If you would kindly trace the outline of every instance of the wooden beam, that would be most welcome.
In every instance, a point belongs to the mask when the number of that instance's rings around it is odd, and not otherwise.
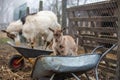
[[[118,20],[118,18],[117,17],[111,16],[97,16],[93,17],[89,17],[91,18],[85,17],[80,18],[82,17],[70,17],[69,19],[72,21],[95,21],[98,22],[105,21],[109,22],[107,21],[114,22]]]
[[[94,50],[92,49],[96,48],[96,45],[88,44],[84,44],[86,43],[82,44],[81,45],[89,50]],[[110,53],[112,54],[116,54],[118,52],[115,50],[111,50]],[[109,48],[100,48],[102,49],[98,49],[101,51],[105,51]]]
[[[62,27],[65,28],[66,28],[66,21],[67,23],[66,18],[67,20],[66,16],[66,12],[67,4],[67,0],[62,0]]]
[[[105,66],[101,66],[100,64],[99,69],[100,67],[101,71],[111,73],[115,74],[115,70],[107,67]]]
[[[116,33],[117,33],[117,29],[119,28],[113,27],[77,27],[79,31],[90,31],[99,33],[103,32]]]
[[[26,9],[26,14],[27,16],[30,12],[30,10],[28,6]]]
[[[102,63],[101,61],[100,65],[105,66],[109,66],[111,68],[116,69],[116,65],[113,65],[114,64],[116,63],[113,63],[112,65],[107,65],[106,63]],[[109,64],[109,63],[108,62],[108,64]]]
[[[42,11],[43,9],[43,1],[39,1],[39,11]]]
[[[116,64],[116,60],[111,59],[107,58],[102,59],[110,63],[115,64]]]
[[[115,39],[105,38],[101,38],[89,36],[83,36],[82,39],[85,40],[89,40],[99,42],[103,42],[104,44],[104,42],[113,44],[118,42],[119,41]]]
[[[81,11],[90,10],[103,9],[108,9],[113,8],[111,9],[117,8],[117,7],[116,3],[117,5],[116,1],[104,1],[102,2],[94,3],[82,5],[83,6],[77,6],[68,8],[67,11]]]
[[[120,80],[120,0],[115,0],[117,1],[118,9],[117,13],[119,14],[117,14],[118,18],[118,24],[117,22],[118,26],[118,48],[117,52],[118,50],[117,55],[117,63],[116,76],[116,80]]]
[[[109,33],[108,35],[101,34],[103,35],[95,36],[95,34],[82,33],[78,33],[80,34],[75,34],[76,37],[79,37],[79,39],[82,39],[83,36],[87,36],[96,37],[103,38],[114,39],[118,41],[118,37],[116,36],[112,36],[114,35]],[[110,35],[109,36],[109,34],[110,34]],[[102,42],[102,41],[101,40],[101,42]],[[107,43],[107,42],[106,41],[106,43]]]

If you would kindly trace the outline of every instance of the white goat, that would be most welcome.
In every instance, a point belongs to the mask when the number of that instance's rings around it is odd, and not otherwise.
[[[53,12],[49,11],[41,11],[36,14],[32,15],[28,15],[25,20],[25,24],[23,26],[22,32],[24,37],[26,38],[28,42],[29,42],[33,45],[35,42],[36,36],[39,35],[43,36],[46,41],[44,48],[45,47],[46,48],[49,42],[50,43],[51,42],[53,38],[53,34],[49,29],[49,27],[55,30],[55,29],[60,28],[61,30],[61,27],[59,23],[57,22],[57,18],[55,14]]]
[[[58,30],[54,30],[50,28],[49,28],[53,33],[54,34],[53,43],[52,47],[54,52],[54,55],[61,55],[66,56],[67,55],[72,56],[76,56],[77,54],[78,47],[77,46],[74,40],[71,36],[67,35],[63,35],[63,30],[59,29]]]
[[[17,21],[11,22],[7,28],[8,29],[4,30],[1,31],[7,33],[7,36],[13,40],[16,42],[14,43],[20,43],[20,35],[22,34],[21,31],[22,33],[22,28],[23,26],[21,21],[19,20]]]

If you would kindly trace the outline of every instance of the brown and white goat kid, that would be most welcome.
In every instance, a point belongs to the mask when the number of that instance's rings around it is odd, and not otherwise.
[[[76,56],[77,54],[78,47],[77,46],[74,40],[71,36],[67,35],[63,35],[63,30],[59,29],[54,30],[50,28],[49,29],[53,32],[54,38],[53,39],[53,43],[52,47],[54,52],[54,55],[58,55],[67,56]]]

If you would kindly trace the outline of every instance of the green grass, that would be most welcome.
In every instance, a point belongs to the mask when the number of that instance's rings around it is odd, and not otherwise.
[[[0,44],[3,44],[8,43],[6,42],[10,40],[7,38],[0,38]]]

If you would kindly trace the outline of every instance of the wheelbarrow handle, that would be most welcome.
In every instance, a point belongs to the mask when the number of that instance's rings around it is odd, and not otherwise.
[[[111,47],[102,54],[101,59],[103,57],[108,53],[115,47],[117,46],[117,43],[116,43],[111,46],[113,47]]]
[[[104,46],[98,46],[92,50],[91,54],[94,54],[96,50],[101,49],[99,48],[104,48]]]
[[[115,47],[117,46],[117,43],[116,43],[111,46],[113,47],[111,47],[103,53],[102,53],[100,58],[96,67],[98,67],[99,64],[103,57],[108,53]]]
[[[100,62],[105,55],[110,52],[113,48],[117,46],[117,43],[116,43],[111,46],[113,47],[111,47],[102,54],[101,55],[101,56],[95,68],[96,80],[99,80],[98,75],[98,67]]]
[[[115,43],[115,45],[114,43],[112,47],[111,47],[103,53],[105,55],[115,47],[117,46],[117,43]],[[92,50],[91,54],[94,54],[96,50],[101,49],[99,48],[104,48],[103,44],[102,46],[98,46],[94,49]]]

